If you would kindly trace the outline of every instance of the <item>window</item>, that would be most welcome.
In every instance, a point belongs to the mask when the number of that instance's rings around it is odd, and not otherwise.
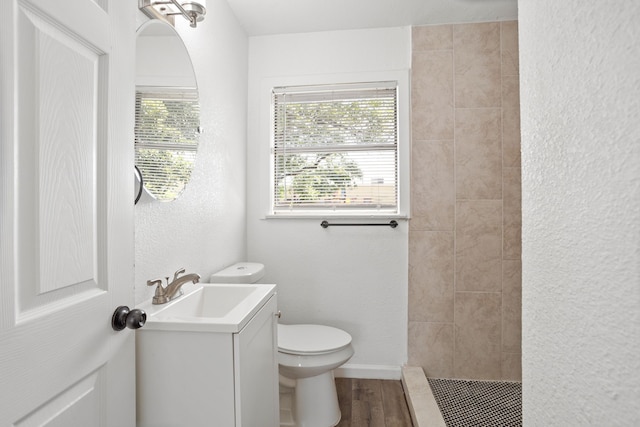
[[[386,215],[399,213],[398,164],[398,110],[397,81],[332,86],[275,87],[272,92],[273,113],[272,148],[272,211],[273,215],[310,214],[338,214]]]
[[[184,89],[173,91],[166,88],[140,90],[136,91],[135,144],[135,163],[139,168],[144,179],[144,188],[158,200],[169,201],[178,197],[189,181],[196,157],[199,137],[199,107],[197,91]]]

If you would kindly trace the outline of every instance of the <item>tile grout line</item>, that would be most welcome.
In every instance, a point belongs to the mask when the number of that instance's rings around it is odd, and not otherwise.
[[[503,355],[504,343],[505,314],[504,297],[504,264],[505,222],[504,208],[505,200],[505,192],[504,188],[505,184],[504,177],[504,89],[503,66],[503,24],[501,21],[499,34],[500,40],[500,77],[501,83],[500,87],[501,95],[501,125],[500,129],[501,139],[501,182],[502,204],[501,244],[501,303],[500,332],[501,336],[500,357],[500,377],[504,378],[504,359]]]
[[[456,93],[456,72],[455,49],[455,25],[451,25],[452,79],[452,91],[454,116],[453,125],[453,203],[453,211],[454,216],[453,221],[453,307],[453,321],[452,334],[453,338],[452,353],[452,371],[454,378],[456,375],[456,331],[457,275],[457,171],[456,128],[457,116]]]

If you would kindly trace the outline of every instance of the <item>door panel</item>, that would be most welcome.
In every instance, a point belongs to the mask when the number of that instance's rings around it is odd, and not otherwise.
[[[0,234],[0,426],[133,426],[135,422],[135,386],[133,331],[114,332],[110,327],[111,315],[118,305],[133,305],[133,189],[130,184],[133,165],[133,96],[134,90],[135,2],[114,0],[56,0],[9,0],[0,27],[0,174]]]
[[[50,427],[89,426],[101,426],[99,415],[100,404],[104,401],[103,390],[104,374],[101,370],[82,379],[15,423],[15,427],[30,427],[43,426]]]
[[[29,237],[20,241],[19,276],[21,280],[17,319],[28,318],[36,312],[43,314],[62,305],[74,304],[75,300],[99,295],[104,282],[96,268],[104,268],[104,262],[99,262],[97,232],[105,228],[104,219],[99,225],[96,208],[97,182],[104,182],[104,177],[98,176],[96,157],[98,145],[106,143],[104,135],[95,134],[96,127],[105,125],[97,122],[106,118],[97,111],[106,109],[106,96],[98,96],[100,84],[106,86],[104,66],[100,74],[100,61],[106,61],[106,53],[86,46],[88,41],[65,33],[63,27],[45,21],[41,14],[20,8],[18,22],[18,51],[19,87],[18,116],[25,119],[20,125],[19,146],[20,189],[20,235]]]
[[[93,200],[97,197],[95,183],[98,179],[94,162],[97,143],[95,134],[97,109],[104,109],[104,97],[96,98],[97,85],[104,83],[105,76],[98,73],[100,58],[104,56],[104,52],[93,52],[60,33],[47,34],[40,31],[37,44],[39,67],[48,71],[39,75],[35,97],[39,121],[39,133],[37,137],[39,172],[39,239],[40,273],[39,282],[41,294],[87,283],[92,288],[99,282],[96,268],[97,251],[95,234],[98,227],[96,209]]]

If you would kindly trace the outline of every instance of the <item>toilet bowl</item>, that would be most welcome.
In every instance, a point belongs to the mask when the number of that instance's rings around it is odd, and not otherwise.
[[[283,378],[295,380],[292,407],[295,426],[314,427],[328,427],[335,426],[340,421],[341,415],[339,407],[333,374],[333,370],[348,361],[354,353],[351,343],[351,336],[344,331],[329,326],[304,324],[296,325],[290,325],[278,324],[278,354],[279,372]],[[281,381],[286,385],[287,381]]]
[[[280,400],[281,426],[308,427],[333,427],[339,423],[341,416],[333,374],[333,370],[346,362],[353,356],[352,337],[346,332],[340,329],[324,325],[304,324],[289,325],[278,324],[278,359],[281,391]],[[255,283],[263,277],[265,272],[263,264],[246,262],[233,265],[211,276],[211,283]]]

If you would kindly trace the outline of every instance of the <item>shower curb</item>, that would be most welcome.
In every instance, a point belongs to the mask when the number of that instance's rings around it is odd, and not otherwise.
[[[440,411],[425,374],[421,367],[405,366],[402,369],[402,382],[411,416],[414,427],[446,427],[444,419]]]

